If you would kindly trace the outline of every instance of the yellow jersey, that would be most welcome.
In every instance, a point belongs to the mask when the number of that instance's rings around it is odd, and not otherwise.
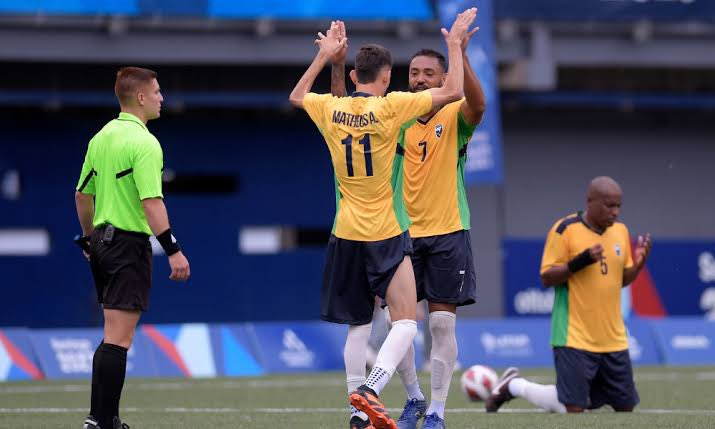
[[[555,295],[552,314],[551,346],[565,346],[597,353],[621,351],[628,348],[627,336],[621,311],[621,293],[624,270],[633,266],[629,232],[625,225],[617,222],[600,234],[590,229],[583,220],[581,212],[562,218],[551,228],[546,241],[541,267],[542,274],[551,267],[566,263],[588,248],[600,243],[604,249],[602,261],[594,263],[569,276],[567,284],[555,287]]]
[[[360,241],[378,241],[394,237],[406,231],[410,223],[404,203],[402,191],[403,181],[404,131],[419,117],[432,109],[432,98],[429,90],[418,93],[394,92],[382,97],[356,92],[350,97],[336,97],[330,94],[307,94],[303,101],[304,108],[323,135],[330,152],[335,174],[336,190],[336,214],[332,232],[338,238]]]
[[[418,119],[405,133],[405,162],[404,185],[406,207],[411,220],[410,233],[411,237],[422,237],[446,234],[456,231],[470,229],[470,214],[464,180],[464,169],[466,160],[467,146],[476,127],[468,124],[460,111],[463,100],[446,105],[427,121],[423,122]]]

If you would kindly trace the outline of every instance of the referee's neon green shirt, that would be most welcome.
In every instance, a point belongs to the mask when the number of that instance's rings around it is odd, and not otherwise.
[[[152,234],[140,201],[149,198],[163,198],[162,185],[163,153],[159,142],[148,130],[145,124],[135,116],[121,111],[118,118],[107,123],[90,141],[76,190],[82,193],[95,196],[95,213],[93,223],[95,227],[108,223],[124,230]]]

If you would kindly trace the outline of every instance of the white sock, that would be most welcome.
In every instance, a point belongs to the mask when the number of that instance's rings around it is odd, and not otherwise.
[[[444,409],[456,361],[458,351],[455,333],[456,314],[446,311],[436,311],[429,314],[429,319],[430,331],[432,336],[431,365],[431,403],[429,408],[427,414],[437,413],[441,418],[444,418]]]
[[[348,394],[355,390],[356,388],[365,383],[366,354],[365,352],[370,334],[371,330],[371,323],[364,325],[353,325],[349,326],[344,351],[344,357],[347,379],[347,386]],[[367,415],[351,406],[350,408],[351,416],[358,415],[362,420],[367,420]]]
[[[403,320],[394,321],[386,339],[379,351],[376,363],[365,384],[379,395],[381,391],[387,384],[412,343],[417,331],[416,320],[403,319]]]
[[[425,414],[426,415],[435,414],[435,413],[442,419],[444,419],[444,417],[446,402],[442,401],[438,401],[433,399],[432,401],[431,399],[430,405],[428,409]]]
[[[414,344],[410,344],[410,346],[404,357],[397,367],[397,371],[405,388],[408,400],[414,399],[421,400],[426,400],[420,388],[416,371]]]
[[[556,387],[555,385],[542,385],[531,382],[523,378],[515,378],[510,382],[508,386],[510,393],[516,397],[521,397],[534,405],[549,412],[566,413],[566,409],[564,405],[559,402]]]

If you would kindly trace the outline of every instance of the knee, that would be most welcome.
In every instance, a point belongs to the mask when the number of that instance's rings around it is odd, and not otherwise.
[[[584,408],[579,406],[573,405],[566,405],[565,408],[566,406],[567,413],[582,413],[584,412]]]
[[[439,341],[442,339],[448,339],[454,338],[455,330],[455,317],[454,313],[443,311],[431,313],[429,318],[430,328],[430,332],[434,341]]]
[[[621,406],[617,407],[613,407],[616,412],[633,412],[634,408],[634,406]]]

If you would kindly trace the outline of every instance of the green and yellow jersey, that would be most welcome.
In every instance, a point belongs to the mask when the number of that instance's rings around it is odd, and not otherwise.
[[[405,133],[405,162],[404,187],[406,207],[411,220],[410,233],[411,237],[422,237],[440,235],[470,228],[470,216],[464,180],[464,174],[467,146],[476,127],[467,123],[460,109],[464,99],[444,106],[425,123],[418,119]]]
[[[551,229],[547,238],[541,264],[541,274],[553,266],[564,264],[588,248],[601,243],[603,250],[603,259],[571,275],[565,285],[556,286],[552,317],[551,346],[564,346],[599,353],[620,351],[628,349],[627,336],[621,310],[621,293],[624,270],[633,266],[628,228],[623,223],[616,223],[600,234],[590,229],[583,220],[581,213],[576,213],[559,220]]]
[[[151,198],[163,198],[162,187],[163,153],[159,142],[148,130],[145,124],[139,119],[131,114],[122,112],[119,117],[106,124],[90,141],[76,190],[81,193],[95,196],[95,212],[93,223],[95,227],[109,223],[120,229],[152,235],[140,200]]]
[[[334,169],[336,186],[336,213],[332,234],[339,238],[360,241],[377,241],[395,237],[408,229],[410,221],[404,205],[402,188],[403,180],[404,131],[420,116],[430,111],[432,106],[432,98],[429,90],[418,93],[394,92],[382,97],[356,92],[350,97],[336,97],[330,94],[307,94],[303,101],[304,108],[320,130],[329,148]]]

